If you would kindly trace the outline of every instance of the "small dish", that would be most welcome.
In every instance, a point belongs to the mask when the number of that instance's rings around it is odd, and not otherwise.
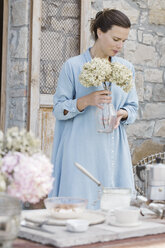
[[[109,224],[114,226],[121,227],[135,227],[141,225],[142,222],[140,221],[132,223],[119,223],[115,220],[111,220],[110,222],[109,220]]]
[[[87,231],[89,225],[89,221],[82,219],[70,219],[66,221],[66,227],[68,231],[73,232],[83,232]]]
[[[52,197],[45,199],[44,202],[46,208],[51,216],[58,219],[67,219],[80,218],[81,216],[84,212],[86,210],[87,204],[88,201],[86,199],[82,199],[69,197]]]

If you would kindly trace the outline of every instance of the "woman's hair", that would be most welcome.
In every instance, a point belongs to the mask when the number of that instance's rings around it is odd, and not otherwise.
[[[90,29],[91,33],[95,36],[94,37],[96,41],[98,38],[97,34],[97,30],[98,28],[103,32],[105,33],[112,28],[113,25],[119,26],[125,28],[129,28],[131,27],[131,23],[129,19],[125,14],[118,10],[114,9],[104,9],[103,11],[99,11],[96,15],[95,20],[94,18],[91,22]]]

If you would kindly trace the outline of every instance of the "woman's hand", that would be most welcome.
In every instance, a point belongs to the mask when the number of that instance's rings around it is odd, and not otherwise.
[[[116,124],[114,128],[115,129],[119,126],[121,119],[127,119],[128,115],[128,112],[127,111],[123,109],[119,109],[117,112],[117,117]]]
[[[111,93],[110,91],[106,90],[102,90],[100,91],[96,91],[89,94],[78,99],[77,102],[77,107],[79,111],[83,111],[87,106],[95,106],[102,109],[103,107],[102,108],[101,104],[106,103],[110,103],[112,99],[110,95]]]

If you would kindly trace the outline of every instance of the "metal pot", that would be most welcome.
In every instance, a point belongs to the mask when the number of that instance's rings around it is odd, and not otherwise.
[[[156,163],[146,165],[137,167],[137,175],[141,181],[141,182],[145,183],[145,192],[148,200],[155,200],[160,201],[165,200],[165,164],[162,163],[162,159],[160,158],[156,158]],[[143,173],[143,179],[141,175],[141,174]]]
[[[130,205],[131,197],[131,189],[129,188],[116,188],[104,187],[103,184],[102,186],[100,181],[99,181],[90,173],[82,166],[76,162],[75,163],[76,167],[79,169],[87,176],[97,184],[100,188],[99,187],[100,208],[105,211],[113,210],[113,209],[121,206],[121,202],[123,207],[126,207]]]

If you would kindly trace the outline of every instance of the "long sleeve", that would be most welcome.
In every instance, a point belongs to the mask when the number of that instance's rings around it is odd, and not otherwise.
[[[80,112],[77,108],[77,100],[75,97],[76,94],[75,89],[74,76],[75,76],[71,67],[71,65],[68,60],[67,62],[65,62],[61,70],[60,75],[58,81],[58,85],[53,99],[54,103],[54,107],[53,112],[57,120],[67,120],[72,118],[79,114],[83,113],[84,112]],[[65,116],[64,114],[64,110],[67,110],[68,112]]]
[[[128,96],[123,106],[121,107],[128,111],[128,116],[126,120],[120,122],[123,124],[127,124],[126,125],[130,124],[134,122],[136,118],[138,109],[138,99],[136,91],[135,82],[135,73],[133,65],[132,68],[131,67],[133,74],[133,83],[134,85],[130,92],[129,91]]]

